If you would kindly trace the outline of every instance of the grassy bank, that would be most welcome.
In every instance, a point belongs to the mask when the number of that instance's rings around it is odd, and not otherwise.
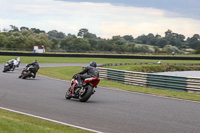
[[[67,126],[43,120],[35,118],[34,118],[20,114],[7,111],[0,109],[0,133],[91,133],[88,131],[82,130]]]

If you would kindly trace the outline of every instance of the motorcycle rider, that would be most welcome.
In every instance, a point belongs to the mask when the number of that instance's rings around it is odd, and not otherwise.
[[[16,67],[19,67],[20,63],[20,57],[16,58]]]
[[[27,67],[31,66],[31,65],[35,68],[31,70],[33,71],[32,72],[34,73],[33,78],[37,77],[36,76],[36,74],[39,68],[39,65],[37,60],[34,60],[33,63],[27,64]]]
[[[14,71],[15,67],[14,63],[14,59],[12,59],[7,62],[9,64],[11,72],[12,71]]]
[[[15,67],[19,67],[20,59],[20,57],[16,58],[15,58],[8,61],[7,64],[9,64],[11,72],[12,71],[16,70],[15,69]]]
[[[95,77],[99,78],[99,73],[97,67],[96,69],[97,65],[96,62],[93,61],[89,63],[91,64],[88,66],[83,70],[77,74],[75,75],[78,77],[76,77],[78,81],[78,87],[80,88],[83,86],[81,85],[82,81],[83,81],[87,78]]]

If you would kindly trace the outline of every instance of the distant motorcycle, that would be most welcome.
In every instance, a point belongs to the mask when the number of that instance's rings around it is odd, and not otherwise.
[[[4,65],[4,69],[3,72],[12,71],[14,71],[15,68],[13,60],[11,60],[5,63],[7,64]]]
[[[94,95],[95,90],[93,89],[96,88],[98,84],[100,81],[100,79],[98,78],[86,78],[82,83],[82,87],[80,88],[77,87],[78,83],[76,76],[73,76],[71,81],[71,85],[67,90],[66,95],[65,93],[65,98],[68,99],[75,98],[80,100],[78,101],[85,102],[90,98],[93,93]]]
[[[4,68],[3,72],[10,71],[14,71],[16,67],[19,67],[20,61],[20,57],[10,60],[7,62],[6,63],[4,66]]]
[[[33,72],[35,68],[31,65],[30,67],[28,64],[26,66],[21,73],[22,74],[18,77],[24,79],[25,79],[29,77],[29,78],[33,77],[34,73]]]

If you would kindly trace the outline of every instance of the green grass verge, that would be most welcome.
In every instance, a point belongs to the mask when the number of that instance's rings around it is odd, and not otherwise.
[[[51,122],[35,118],[27,116],[20,114],[7,111],[0,109],[0,133],[91,133],[91,132],[67,126]]]
[[[77,73],[81,71],[82,69],[82,67],[80,66],[70,66],[68,67],[45,67],[47,68],[41,67],[39,70],[37,74],[50,77],[64,80],[71,80],[72,76]]]
[[[169,90],[164,90],[152,88],[144,87],[129,85],[124,84],[111,81],[105,80],[101,80],[99,84],[99,86],[107,87],[112,88],[119,89],[136,92],[142,93],[151,94],[162,96],[178,98],[183,99],[196,101],[200,101],[200,94],[196,94],[184,92],[180,92]],[[63,67],[47,68],[43,68],[39,69],[38,74],[45,76],[46,76],[59,79],[66,80],[71,80],[71,77],[75,74],[82,70],[82,67],[78,67],[79,66],[75,67]]]
[[[123,59],[105,58],[90,58],[72,57],[35,57],[21,56],[21,63],[27,63],[34,62],[32,61],[36,59],[40,62],[38,63],[88,63],[92,61],[98,62],[96,63],[98,64],[115,63],[157,63],[158,60],[139,59]],[[162,63],[200,63],[199,60],[162,60]],[[8,60],[19,57],[17,56],[0,56],[0,63],[6,63]]]
[[[198,66],[194,65],[196,66],[187,65],[189,66],[185,65],[123,65],[121,66],[105,66],[105,68],[117,69],[120,70],[133,71],[142,72],[153,73],[160,72],[175,71],[189,71],[194,70],[192,71],[200,70],[200,66]]]

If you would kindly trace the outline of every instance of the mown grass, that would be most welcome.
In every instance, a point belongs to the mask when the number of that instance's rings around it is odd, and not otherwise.
[[[107,68],[117,69],[120,70],[133,71],[142,72],[153,73],[160,72],[175,71],[183,71],[200,70],[200,66],[198,66],[194,65],[196,66],[187,65],[189,66],[185,65],[123,65],[121,66],[104,66]]]
[[[75,57],[35,57],[21,56],[21,63],[29,63],[33,61],[34,60],[38,60],[40,64],[41,63],[88,63],[92,61],[98,62],[96,63],[98,64],[117,63],[157,63],[158,60],[146,59],[124,59],[106,58],[93,58]],[[200,63],[200,61],[198,60],[162,60],[162,63]],[[8,60],[19,57],[17,56],[0,56],[0,63],[6,63]]]
[[[142,93],[151,94],[162,96],[178,98],[183,99],[198,101],[200,101],[200,94],[196,94],[184,92],[180,92],[169,90],[164,90],[152,88],[136,86],[119,83],[112,81],[105,80],[101,80],[99,84],[99,86],[107,87],[112,88],[119,89],[136,92]],[[82,70],[82,67],[76,66],[78,67],[63,67],[45,68],[41,68],[38,72],[38,74],[45,76],[46,76],[59,79],[66,80],[71,80],[71,77],[78,72]]]
[[[37,74],[50,77],[64,80],[71,80],[72,76],[77,73],[81,71],[82,69],[82,67],[80,66],[69,66],[67,67],[52,67],[54,68],[49,67],[43,68],[41,67],[38,72]]]
[[[88,131],[82,130],[67,126],[55,123],[48,121],[43,120],[27,116],[20,114],[7,111],[0,109],[0,133],[91,133]]]

